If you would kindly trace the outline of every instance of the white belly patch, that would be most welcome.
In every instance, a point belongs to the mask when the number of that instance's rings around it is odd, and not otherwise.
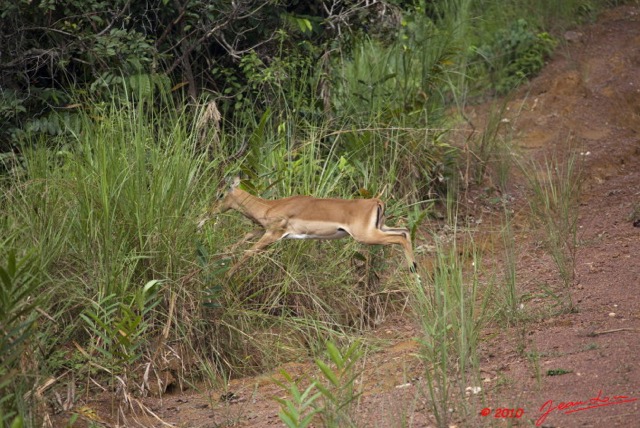
[[[320,235],[308,234],[294,233],[290,233],[283,236],[284,239],[337,239],[342,238],[348,236],[347,232],[343,230],[337,230],[334,234]]]

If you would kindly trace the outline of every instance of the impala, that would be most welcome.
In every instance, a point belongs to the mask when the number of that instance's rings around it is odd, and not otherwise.
[[[212,213],[219,213],[234,209],[262,228],[249,233],[232,248],[234,248],[253,237],[263,235],[250,249],[246,250],[242,258],[230,268],[226,276],[232,276],[239,267],[250,257],[274,242],[283,239],[338,239],[351,235],[356,241],[366,244],[390,245],[395,244],[401,245],[410,268],[415,273],[416,265],[409,231],[405,228],[387,228],[384,224],[384,203],[377,198],[352,200],[338,199],[322,199],[309,196],[295,196],[274,200],[261,199],[239,188],[240,178],[236,176],[229,188],[212,208]],[[199,228],[207,221],[208,217],[198,223]]]

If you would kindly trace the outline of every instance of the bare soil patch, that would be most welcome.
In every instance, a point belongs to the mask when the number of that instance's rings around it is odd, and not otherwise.
[[[640,406],[640,297],[640,230],[638,223],[640,194],[640,8],[627,5],[604,13],[597,23],[581,28],[579,40],[560,50],[552,62],[510,106],[521,107],[516,123],[518,145],[533,156],[577,148],[585,156],[585,181],[580,204],[576,280],[571,290],[578,313],[561,314],[526,326],[526,353],[537,353],[539,367],[512,347],[518,332],[505,331],[487,345],[483,367],[497,378],[504,377],[508,385],[495,388],[487,407],[516,407],[525,409],[527,418],[547,427],[637,426]],[[524,253],[518,267],[519,281],[532,291],[553,272],[553,266],[531,240],[524,239]]]

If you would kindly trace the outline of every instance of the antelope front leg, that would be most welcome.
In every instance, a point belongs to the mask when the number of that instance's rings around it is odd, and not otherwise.
[[[204,224],[210,220],[210,216],[209,215],[205,215],[198,221],[197,226],[197,231],[199,231],[203,228]]]
[[[248,233],[240,240],[234,244],[229,248],[229,252],[234,252],[236,248],[243,244],[249,240],[255,237],[263,235],[266,232],[262,229],[257,229],[253,231]]]
[[[248,259],[255,254],[274,242],[278,240],[282,237],[282,233],[278,233],[273,231],[266,231],[259,241],[256,242],[250,249],[246,250],[242,258],[230,268],[226,275],[227,277],[231,277],[244,263]]]

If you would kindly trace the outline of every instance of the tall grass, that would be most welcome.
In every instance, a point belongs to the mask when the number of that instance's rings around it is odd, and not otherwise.
[[[533,160],[527,165],[522,165],[521,169],[525,175],[531,195],[528,199],[532,215],[536,225],[542,233],[546,250],[556,265],[564,293],[564,306],[569,310],[575,310],[569,289],[575,277],[575,265],[576,259],[579,206],[579,200],[583,178],[579,155],[572,151],[565,159],[557,155],[546,159],[541,163]]]
[[[512,153],[512,129],[504,117],[507,110],[507,98],[490,105],[483,129],[476,134],[476,128],[473,129],[473,133],[469,138],[468,144],[470,153],[467,160],[466,172],[467,180],[473,180],[476,184],[489,183],[505,194],[509,192],[508,183],[511,165],[513,164]]]
[[[48,279],[36,290],[44,299],[28,313],[42,325],[38,348],[47,352],[34,356],[34,372],[54,374],[72,370],[79,379],[91,379],[99,384],[105,382],[125,394],[136,384],[144,394],[151,389],[143,372],[160,373],[172,358],[181,360],[178,377],[218,376],[222,378],[274,366],[280,362],[319,352],[327,337],[345,337],[377,321],[393,304],[393,294],[383,306],[384,282],[358,279],[361,261],[371,268],[377,262],[373,252],[368,255],[353,242],[283,242],[250,261],[232,283],[223,279],[221,265],[234,255],[227,251],[250,227],[236,214],[221,215],[200,233],[196,232],[197,217],[215,198],[220,177],[238,165],[224,165],[222,155],[209,162],[207,153],[200,152],[193,119],[170,104],[161,110],[149,103],[125,103],[101,106],[83,116],[80,126],[57,138],[55,151],[38,144],[24,147],[20,176],[3,190],[2,223],[8,226],[2,254],[33,252],[34,269]],[[263,125],[246,134],[239,133],[236,141],[221,139],[238,147],[247,138],[253,152],[241,165],[253,174],[256,193],[273,198],[299,193],[327,196],[353,197],[358,191],[356,184],[370,179],[372,192],[383,187],[373,173],[365,175],[344,152],[338,156],[335,144],[327,146],[321,137],[294,146],[266,117]],[[402,263],[389,261],[384,270],[403,270]],[[77,351],[68,359],[64,351],[72,344]],[[390,283],[403,284],[401,276],[388,279]],[[405,201],[391,202],[390,213]],[[256,143],[271,149],[254,150]],[[402,257],[389,249],[389,258]]]
[[[448,426],[452,420],[464,420],[472,411],[473,406],[469,407],[462,398],[469,387],[476,388],[479,382],[479,363],[477,349],[481,331],[488,318],[488,303],[492,294],[490,289],[481,289],[479,276],[482,271],[480,254],[472,247],[460,249],[454,244],[445,249],[438,244],[432,273],[428,276],[426,284],[417,283],[412,289],[414,312],[421,329],[419,339],[421,346],[420,357],[424,360],[425,366],[426,393],[429,399],[431,410],[439,426]]]
[[[166,303],[193,267],[194,226],[188,219],[193,216],[194,202],[208,184],[208,166],[194,150],[194,141],[189,135],[187,116],[170,109],[158,111],[145,104],[114,104],[95,108],[81,117],[81,124],[57,139],[56,150],[45,149],[43,144],[25,144],[19,175],[11,186],[4,188],[3,197],[8,203],[2,210],[9,238],[4,242],[3,252],[32,253],[35,267],[46,279],[35,292],[43,299],[32,314],[38,321],[41,333],[33,360],[33,369],[43,373],[58,373],[65,369],[74,369],[79,377],[89,376],[94,370],[80,364],[84,360],[104,369],[111,376],[125,375],[140,362],[151,339],[158,336],[167,320]],[[64,358],[64,347],[74,342],[81,352],[71,358]]]
[[[517,274],[517,263],[518,251],[515,244],[516,240],[513,228],[513,215],[504,201],[503,203],[504,221],[501,232],[502,242],[504,251],[502,285],[497,292],[496,300],[503,300],[499,308],[500,315],[505,320],[508,325],[518,321],[518,311],[521,298],[518,291]]]

